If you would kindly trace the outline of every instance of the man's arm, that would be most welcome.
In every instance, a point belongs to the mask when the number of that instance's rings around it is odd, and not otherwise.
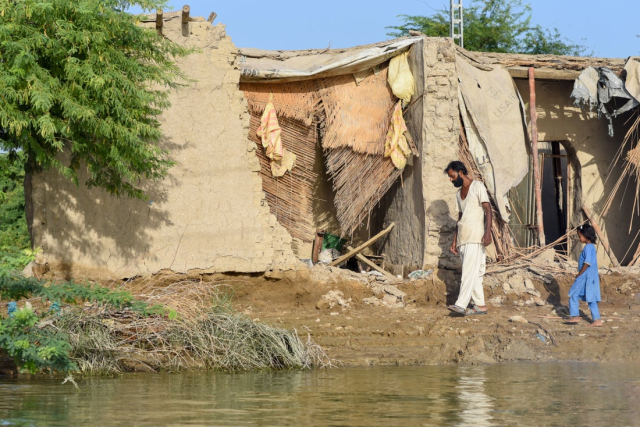
[[[485,233],[482,240],[482,243],[485,247],[491,244],[492,240],[491,236],[492,218],[492,209],[490,203],[486,202],[481,203],[485,213]]]
[[[456,222],[456,226],[455,230],[452,244],[450,248],[450,250],[453,254],[458,255],[459,253],[457,249],[457,237],[458,231],[457,224]],[[462,214],[460,211],[458,221],[462,218]]]

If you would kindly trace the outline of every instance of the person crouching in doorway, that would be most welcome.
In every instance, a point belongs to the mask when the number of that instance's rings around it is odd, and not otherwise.
[[[459,188],[456,196],[459,215],[457,226],[450,249],[453,254],[460,255],[462,262],[462,272],[459,296],[455,304],[448,306],[449,311],[463,315],[470,315],[487,314],[485,303],[483,287],[483,277],[485,273],[486,263],[485,247],[491,244],[492,210],[487,191],[483,183],[469,178],[467,169],[461,161],[453,161],[444,169],[454,187]],[[472,308],[466,309],[472,299],[474,304]]]

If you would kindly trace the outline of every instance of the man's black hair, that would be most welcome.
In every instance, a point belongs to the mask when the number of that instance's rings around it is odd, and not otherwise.
[[[578,227],[577,231],[581,234],[588,240],[595,245],[597,241],[597,236],[595,230],[591,225],[587,223]]]
[[[464,174],[464,175],[468,175],[468,172],[466,166],[460,161],[455,160],[457,161],[451,161],[448,165],[444,170],[445,175],[446,174],[450,171],[448,170],[452,170],[455,172],[460,172]]]

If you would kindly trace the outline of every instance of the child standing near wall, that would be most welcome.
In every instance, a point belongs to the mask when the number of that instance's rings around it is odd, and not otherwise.
[[[593,327],[601,327],[602,323],[599,312],[597,303],[601,301],[600,287],[597,262],[597,257],[595,244],[597,239],[594,228],[588,224],[579,226],[577,231],[581,243],[586,244],[580,256],[578,266],[579,272],[569,292],[569,303],[570,319],[565,323],[570,324],[578,324],[581,319],[579,315],[579,300],[586,301],[590,309],[593,321],[590,326]]]

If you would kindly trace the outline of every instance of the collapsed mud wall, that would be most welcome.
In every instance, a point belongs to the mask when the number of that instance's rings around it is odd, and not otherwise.
[[[126,277],[157,272],[163,268],[183,273],[194,269],[210,272],[262,272],[274,269],[288,269],[299,265],[291,249],[291,237],[270,212],[261,188],[260,165],[254,153],[256,145],[248,140],[249,122],[246,100],[238,87],[240,74],[236,63],[236,49],[222,25],[213,26],[204,20],[189,23],[187,30],[178,20],[164,22],[163,35],[179,43],[197,47],[201,51],[179,61],[180,66],[196,82],[171,94],[172,107],[161,115],[163,138],[160,145],[169,151],[176,164],[163,182],[146,185],[149,201],[117,199],[100,190],[74,186],[53,170],[33,177],[32,194],[34,208],[33,245],[42,248],[39,263],[48,262],[52,270],[67,277]]]
[[[424,256],[425,228],[425,219],[424,200],[422,184],[422,158],[411,157],[402,174],[402,178],[396,182],[381,202],[376,220],[382,223],[377,228],[384,229],[392,222],[396,224],[383,243],[380,252],[385,254],[388,268],[397,274],[403,274],[403,266],[409,271],[422,268]],[[414,44],[409,55],[409,64],[415,81],[416,89],[408,107],[404,114],[408,130],[415,142],[419,153],[423,153],[423,146],[426,134],[423,124],[424,116],[424,57],[423,53],[425,42],[432,43],[434,39],[425,39]]]
[[[608,120],[603,117],[599,119],[596,113],[574,106],[570,97],[574,81],[547,81],[537,80],[536,85],[536,103],[539,140],[547,142],[558,141],[567,141],[575,152],[580,165],[581,201],[596,214],[600,213],[621,173],[622,160],[614,169],[610,167],[620,148],[628,128],[628,112],[614,119],[614,137],[608,135]],[[620,262],[628,261],[635,251],[635,246],[629,249],[640,226],[640,221],[637,214],[634,219],[634,226],[629,231],[634,199],[632,191],[621,188],[605,218],[598,219],[600,226],[610,242],[613,250]],[[516,79],[516,84],[523,99],[528,105],[529,95],[528,80]],[[598,261],[600,266],[610,266],[610,261],[602,246],[598,244]],[[569,212],[569,219],[574,225],[584,218],[578,207],[574,206],[573,212]],[[580,244],[573,244],[573,257],[578,255],[581,248]],[[630,182],[628,186],[630,190],[635,189],[635,182]],[[626,148],[622,153],[622,159],[626,157]]]

